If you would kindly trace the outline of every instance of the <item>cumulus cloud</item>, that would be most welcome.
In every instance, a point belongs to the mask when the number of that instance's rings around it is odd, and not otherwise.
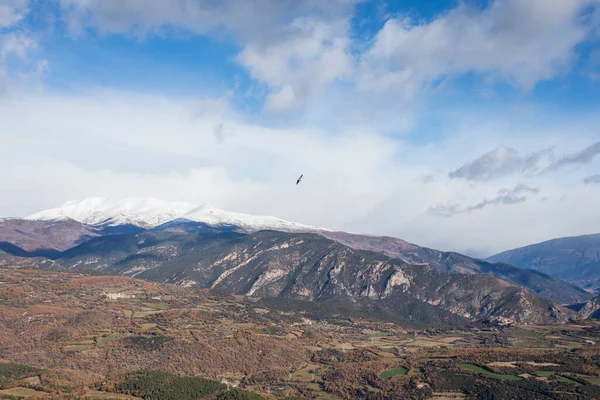
[[[520,184],[511,189],[502,189],[497,192],[497,196],[491,199],[485,199],[476,204],[464,207],[456,204],[448,205],[439,205],[429,208],[428,213],[433,216],[448,217],[454,216],[458,214],[469,213],[494,205],[510,205],[522,203],[527,201],[526,193],[533,194],[537,194],[540,190],[537,188],[532,188],[524,184]]]
[[[352,63],[347,53],[348,39],[348,22],[352,15],[354,0],[336,0],[325,2],[310,0],[261,0],[249,1],[243,0],[175,2],[168,0],[143,1],[137,0],[60,0],[64,17],[74,34],[80,33],[84,27],[91,27],[101,33],[131,34],[141,37],[150,34],[162,34],[172,27],[185,30],[194,34],[233,38],[243,48],[235,59],[247,69],[252,77],[268,86],[270,93],[266,100],[267,109],[275,112],[300,106],[323,87],[350,72]]]
[[[458,7],[428,22],[418,22],[404,16],[389,19],[375,37],[374,44],[362,58],[359,82],[361,87],[368,89],[402,88],[409,97],[419,90],[420,86],[444,78],[471,72],[501,79],[525,89],[530,89],[538,82],[549,79],[569,69],[573,59],[574,46],[583,40],[592,30],[578,18],[581,12],[596,0],[534,0],[530,1],[514,0],[496,0],[483,10],[461,3]]]
[[[198,35],[210,35],[217,38],[232,38],[242,47],[235,60],[247,69],[250,75],[269,89],[265,104],[267,110],[277,112],[304,106],[323,90],[341,79],[371,93],[374,102],[380,91],[393,91],[396,95],[393,104],[405,103],[409,107],[426,86],[433,82],[471,72],[485,76],[487,81],[502,80],[525,89],[529,89],[570,69],[573,60],[575,46],[583,41],[592,31],[592,24],[579,16],[597,0],[495,0],[483,9],[463,3],[430,21],[420,22],[403,15],[389,18],[373,40],[366,44],[351,34],[350,28],[356,4],[363,0],[334,0],[325,2],[314,0],[228,0],[217,2],[210,0],[181,1],[157,0],[55,0],[60,4],[63,18],[73,34],[84,32],[85,27],[106,34],[131,34],[141,37],[150,34],[167,34],[172,28]]]
[[[328,20],[335,20],[341,15],[351,12],[356,0],[334,0],[327,2],[312,0],[255,0],[251,1],[233,0],[214,1],[210,0],[179,1],[163,0],[56,0],[61,7],[63,18],[70,24],[73,34],[81,34],[76,28],[89,27],[105,34],[132,34],[142,37],[149,34],[162,33],[169,27],[182,28],[195,34],[223,34],[217,30],[224,27],[240,41],[260,42],[266,44],[279,41],[294,33],[285,29],[288,24],[298,18],[316,15]]]
[[[250,44],[239,54],[238,59],[241,64],[247,67],[253,77],[267,83],[271,87],[272,92],[267,99],[267,108],[271,110],[278,110],[292,108],[303,103],[306,99],[310,98],[322,88],[338,78],[349,76],[352,66],[351,59],[347,52],[349,42],[347,35],[348,25],[344,22],[332,23],[309,18],[296,20],[285,29],[295,32],[287,36],[283,41],[267,46],[260,44]]]

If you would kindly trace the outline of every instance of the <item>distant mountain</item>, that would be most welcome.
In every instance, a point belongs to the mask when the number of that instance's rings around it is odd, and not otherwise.
[[[500,317],[511,318],[518,322],[533,323],[564,322],[577,314],[540,298],[516,286],[487,275],[446,274],[426,265],[414,265],[373,252],[356,250],[317,234],[264,231],[247,234],[232,232],[205,234],[167,231],[148,231],[137,234],[107,236],[93,239],[63,253],[56,262],[69,269],[94,269],[102,273],[128,276],[164,283],[170,283],[188,287],[209,288],[242,295],[271,299],[294,300],[328,305],[341,304],[406,323],[436,326],[451,325],[463,325],[469,322]]]
[[[58,208],[42,211],[29,216],[26,220],[44,220],[58,221],[68,218],[90,225],[99,226],[109,226],[132,225],[149,229],[177,219],[182,219],[214,226],[224,225],[235,226],[250,232],[267,229],[272,229],[282,231],[325,231],[325,229],[296,223],[269,216],[260,216],[224,211],[208,205],[195,205],[183,202],[169,202],[152,198],[127,198],[121,199],[90,198],[80,201],[70,201]]]
[[[506,263],[498,263],[472,258],[455,252],[445,252],[418,246],[396,238],[381,236],[382,237],[364,235],[350,234],[342,232],[323,232],[322,235],[356,249],[373,251],[381,253],[393,258],[398,258],[412,264],[427,264],[443,272],[469,274],[488,274],[523,287],[535,294],[563,304],[569,304],[584,301],[592,297],[590,293],[574,285],[541,272],[518,268]]]
[[[106,226],[102,225],[92,226],[67,218],[55,220],[31,220],[11,218],[0,220],[0,242],[13,245],[25,251],[21,256],[39,256],[52,258],[61,252],[93,238],[105,235],[141,232],[145,229],[131,225]],[[17,250],[6,247],[6,251],[14,255]]]
[[[39,256],[49,254],[42,254],[44,251],[52,253],[66,250],[90,239],[101,235],[100,229],[80,223],[71,219],[65,219],[57,221],[46,221],[15,219],[0,220],[0,242],[10,243],[28,252],[40,252]]]
[[[589,290],[595,290],[600,287],[600,234],[571,237],[559,238],[503,252],[489,258],[488,260],[508,263],[518,267],[542,271],[555,277],[566,280]]]

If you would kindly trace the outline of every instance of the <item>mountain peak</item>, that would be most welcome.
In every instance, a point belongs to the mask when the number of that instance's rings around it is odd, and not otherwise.
[[[45,210],[31,215],[25,218],[31,220],[55,220],[69,218],[90,225],[106,225],[110,226],[130,224],[146,228],[154,227],[176,219],[184,219],[214,225],[235,225],[246,230],[253,231],[266,229],[283,230],[315,230],[324,231],[325,229],[313,226],[298,224],[270,216],[257,216],[221,210],[208,204],[197,205],[180,201],[167,201],[150,197],[130,197],[115,199],[96,197],[92,197],[81,200],[74,200],[66,202],[61,207]]]

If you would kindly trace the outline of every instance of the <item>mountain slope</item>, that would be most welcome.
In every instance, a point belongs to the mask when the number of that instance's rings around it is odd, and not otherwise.
[[[67,251],[56,261],[67,268],[93,268],[104,273],[132,276],[152,281],[204,288],[208,287],[232,293],[264,298],[276,298],[325,303],[344,303],[363,310],[383,310],[397,319],[435,325],[446,324],[461,325],[465,322],[503,316],[520,322],[535,323],[564,322],[574,313],[537,297],[522,289],[487,275],[446,274],[427,266],[411,264],[372,252],[355,250],[316,234],[295,234],[271,231],[242,234],[233,232],[207,235],[192,233],[148,231],[140,234],[113,236],[98,238]]]
[[[394,258],[399,258],[409,263],[416,264],[427,264],[443,272],[470,274],[488,274],[526,288],[534,294],[565,304],[584,301],[592,297],[588,292],[567,282],[552,277],[541,272],[517,268],[511,265],[475,259],[464,255],[452,252],[444,252],[415,245],[397,238],[350,234],[342,232],[323,232],[322,235],[356,249],[373,251],[381,253]]]
[[[31,252],[46,250],[63,251],[87,240],[91,238],[101,235],[95,228],[70,219],[66,219],[58,221],[39,221],[19,219],[6,219],[0,221],[0,241],[12,244],[26,251]]]
[[[523,268],[538,270],[563,279],[590,289],[596,289],[600,280],[600,271],[594,267],[600,260],[600,234],[571,237],[559,238],[503,252],[488,258],[492,261],[505,262]]]
[[[24,257],[11,254],[16,249],[12,248],[10,253],[0,249],[0,267],[8,267],[31,268],[54,269],[62,269],[64,268],[52,260],[42,257],[32,256]],[[20,249],[21,253],[25,250]]]
[[[274,230],[288,232],[314,232],[356,249],[375,251],[393,258],[399,258],[411,264],[427,264],[443,272],[488,274],[526,288],[534,294],[565,304],[585,301],[591,297],[589,293],[568,283],[539,272],[519,269],[507,264],[478,260],[457,253],[443,252],[417,246],[396,238],[367,236],[327,230],[285,221],[272,217],[262,217],[224,211],[206,205],[198,207],[190,203],[162,201],[150,198],[137,198],[115,199],[92,198],[76,202],[69,202],[58,208],[34,214],[29,217],[31,223],[45,223],[35,219],[49,220],[56,224],[65,223],[77,224],[71,217],[80,221],[81,227],[92,234],[81,234],[78,244],[94,236],[116,233],[127,233],[146,229],[188,232],[222,232],[226,231],[253,232],[260,230]],[[0,241],[5,240],[17,245],[21,243],[4,239],[0,230]],[[74,240],[68,240],[63,246],[73,245]]]

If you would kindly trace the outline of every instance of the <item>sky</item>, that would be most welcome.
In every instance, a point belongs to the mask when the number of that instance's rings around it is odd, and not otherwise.
[[[421,245],[480,257],[552,238],[600,232],[600,0],[467,0],[463,1],[267,0],[0,0],[0,216],[19,217],[86,197],[150,197],[210,205],[230,211],[273,216],[297,222],[353,232],[393,236]],[[301,185],[295,185],[298,175],[305,174]]]

